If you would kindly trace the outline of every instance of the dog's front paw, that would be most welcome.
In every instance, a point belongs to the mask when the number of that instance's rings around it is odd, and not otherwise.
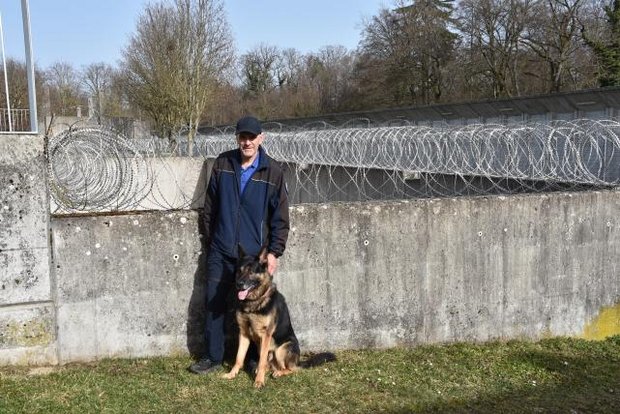
[[[276,370],[272,373],[272,377],[276,378],[289,375],[295,372],[293,370],[286,368],[281,370]]]
[[[265,384],[264,380],[255,380],[254,384],[254,388],[259,389],[263,388],[265,385]]]
[[[225,379],[234,379],[236,377],[237,373],[233,371],[229,371],[231,372],[224,374],[223,373],[221,377]]]

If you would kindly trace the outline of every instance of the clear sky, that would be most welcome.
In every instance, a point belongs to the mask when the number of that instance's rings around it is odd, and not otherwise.
[[[305,53],[318,50],[325,45],[341,45],[353,50],[359,42],[363,19],[376,15],[382,6],[389,6],[392,2],[387,0],[225,0],[225,8],[235,41],[238,55],[261,43],[286,48],[295,48]],[[122,48],[126,45],[129,37],[135,30],[136,21],[148,1],[140,0],[30,0],[31,27],[34,59],[39,68],[44,69],[56,61],[64,61],[72,64],[78,69],[84,65],[102,61],[115,65],[120,57]],[[21,8],[21,0],[0,0],[6,56],[24,60]]]

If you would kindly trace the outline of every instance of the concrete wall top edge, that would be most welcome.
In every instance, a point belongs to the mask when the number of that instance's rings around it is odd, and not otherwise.
[[[37,133],[39,132],[25,131],[15,131],[11,132],[1,131],[0,134],[0,139],[7,137],[16,136],[26,136],[37,137],[41,137],[44,135]]]
[[[474,200],[482,200],[486,199],[493,200],[513,200],[537,198],[559,198],[564,197],[569,198],[587,195],[596,195],[610,193],[620,193],[620,188],[612,188],[608,190],[600,190],[578,191],[572,192],[566,191],[562,191],[543,193],[496,194],[446,197],[418,198],[387,200],[349,201],[337,201],[321,203],[301,203],[290,206],[291,209],[303,208],[309,206],[323,206],[327,207],[331,205],[370,205],[374,206],[379,205],[393,205],[419,203],[422,204],[440,202],[444,202],[447,200],[459,201]]]
[[[595,190],[570,192],[530,193],[508,194],[493,194],[449,197],[417,198],[404,199],[382,200],[352,201],[336,201],[316,203],[314,202],[293,204],[289,208],[294,211],[303,210],[309,207],[317,207],[328,208],[331,206],[372,206],[391,205],[428,204],[444,202],[451,200],[464,202],[470,200],[501,200],[511,201],[523,199],[542,198],[540,199],[555,198],[566,198],[590,196],[611,193],[620,193],[620,188],[614,188],[606,190]],[[110,212],[111,211],[91,212],[76,212],[69,214],[64,213],[51,215],[54,220],[61,220],[80,218],[90,218],[94,220],[100,217],[125,217],[149,215],[155,214],[163,216],[173,214],[185,214],[189,212],[199,213],[203,208],[187,208],[189,209],[161,210],[141,210]]]

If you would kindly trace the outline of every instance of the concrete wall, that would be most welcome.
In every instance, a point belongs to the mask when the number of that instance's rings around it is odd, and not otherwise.
[[[317,207],[298,206],[294,215],[295,229],[286,274],[281,277],[281,287],[289,293],[291,304],[306,342],[317,348],[385,346],[453,341],[482,341],[495,338],[538,338],[545,335],[580,335],[601,309],[620,303],[619,263],[620,251],[620,222],[617,217],[620,206],[620,193],[595,193],[477,198],[442,199],[405,202],[329,205]],[[620,333],[620,322],[616,321],[615,331]]]
[[[194,280],[200,278],[201,245],[196,212],[180,213],[157,213],[140,215],[56,218],[52,222],[53,264],[57,280],[58,332],[59,355],[62,361],[91,359],[99,357],[134,356],[188,352],[188,324],[190,334],[193,328],[188,322],[189,306],[194,301],[201,301],[202,283],[196,283],[195,299],[191,298]]]
[[[55,182],[56,189],[52,188],[50,210],[54,215],[84,213],[84,210],[94,213],[117,211],[133,212],[137,211],[195,209],[203,207],[207,181],[214,160],[204,160],[199,158],[161,157],[146,157],[129,161],[125,159],[118,162],[123,165],[122,171],[127,174],[118,174],[113,178],[107,177],[105,171],[101,171],[101,181],[92,185],[88,192],[79,190],[83,182],[73,182],[71,187],[62,182]],[[69,200],[66,193],[73,195]],[[126,180],[127,175],[132,180]],[[73,210],[72,205],[77,207]]]
[[[42,138],[32,135],[1,135],[0,140],[0,362],[17,363],[56,363],[56,351],[55,309],[53,303],[53,284],[50,278],[49,224],[49,206],[46,188]]]
[[[591,192],[587,193],[421,200],[398,202],[301,205],[291,208],[292,229],[289,244],[276,279],[290,306],[292,318],[304,350],[394,346],[451,341],[483,341],[496,338],[538,338],[551,335],[579,336],[595,323],[600,312],[620,304],[620,218],[620,192]],[[58,345],[61,362],[113,356],[136,356],[187,352],[200,353],[203,345],[203,257],[197,212],[179,212],[112,216],[55,218],[52,223],[53,253],[58,293]],[[620,323],[616,322],[610,332],[620,333]]]

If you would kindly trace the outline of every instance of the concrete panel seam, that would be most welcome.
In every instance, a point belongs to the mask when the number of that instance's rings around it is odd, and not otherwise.
[[[47,306],[54,305],[54,301],[50,300],[46,301],[41,301],[23,302],[14,304],[10,304],[4,305],[0,304],[0,313],[4,311],[12,311],[27,310],[35,308],[43,308]]]
[[[6,248],[0,249],[0,252],[13,252],[27,250],[47,250],[48,248],[47,246],[41,247],[43,246],[29,246],[27,249],[23,248]]]

